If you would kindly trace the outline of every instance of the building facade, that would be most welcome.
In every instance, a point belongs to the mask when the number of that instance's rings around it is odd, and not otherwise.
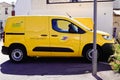
[[[113,7],[115,8],[113,9],[120,9],[120,0],[115,0],[114,3]]]
[[[9,17],[7,16],[11,16],[12,6],[12,5],[5,2],[1,2],[0,5],[0,40],[2,37],[3,29],[7,18]]]
[[[3,3],[0,3],[0,22],[3,22],[3,27],[4,25],[4,24],[6,20],[7,17],[10,16],[11,16],[12,6],[12,5],[5,2],[1,2]]]
[[[120,39],[120,0],[116,0],[114,1],[114,7],[113,7],[113,27],[114,27],[114,29],[116,29],[114,30],[116,32],[116,36],[118,37],[119,36]],[[116,30],[116,31],[115,30]]]

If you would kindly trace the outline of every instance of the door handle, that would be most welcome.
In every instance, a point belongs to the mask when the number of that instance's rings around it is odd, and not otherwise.
[[[50,35],[53,37],[58,37],[58,35]]]
[[[42,34],[41,36],[48,36],[46,34]]]

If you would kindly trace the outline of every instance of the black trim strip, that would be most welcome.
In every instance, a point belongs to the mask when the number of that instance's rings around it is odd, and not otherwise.
[[[74,52],[72,49],[68,48],[55,47],[36,47],[32,50],[34,51],[38,51],[51,52]]]
[[[93,3],[93,1],[84,1],[72,2],[49,2],[49,0],[47,0],[47,2],[45,3],[50,4],[59,4],[72,3]],[[116,0],[105,0],[101,1],[102,0],[96,2],[111,2]]]
[[[6,33],[6,35],[25,35],[25,33]]]

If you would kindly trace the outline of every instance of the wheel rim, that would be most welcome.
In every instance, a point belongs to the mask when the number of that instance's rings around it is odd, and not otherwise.
[[[11,58],[15,61],[21,61],[23,58],[23,54],[22,50],[18,49],[14,49],[11,54]]]
[[[93,50],[91,49],[90,48],[87,52],[86,56],[89,61],[92,61],[92,54]]]
[[[93,55],[92,57],[93,51],[93,49],[89,49],[87,52],[86,56],[89,61],[92,61]],[[98,51],[97,54],[97,60],[99,56],[99,55]]]

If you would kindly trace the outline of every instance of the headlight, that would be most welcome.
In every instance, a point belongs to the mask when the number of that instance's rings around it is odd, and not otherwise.
[[[111,40],[112,38],[111,37],[106,35],[102,35],[105,40]]]

